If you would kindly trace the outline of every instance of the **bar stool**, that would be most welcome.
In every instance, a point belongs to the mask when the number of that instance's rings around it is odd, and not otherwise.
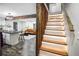
[[[24,34],[20,34],[19,37],[18,41],[21,42],[21,41],[25,41],[24,36]]]

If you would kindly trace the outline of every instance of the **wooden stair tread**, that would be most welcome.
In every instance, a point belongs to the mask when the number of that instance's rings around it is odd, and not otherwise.
[[[61,25],[51,24],[47,24],[47,26],[63,26],[65,25]]]
[[[48,20],[52,20],[55,19],[60,20],[64,20],[64,18],[62,17],[48,17]]]
[[[50,30],[45,29],[45,31],[52,32],[63,32],[64,34],[64,31],[62,31]]]
[[[51,32],[49,31],[53,32],[54,31],[57,32],[55,31],[61,32],[65,31],[65,29],[61,27],[61,29],[59,28],[54,28],[46,27],[45,31],[49,32],[47,31]]]
[[[66,47],[67,49],[67,45],[58,44],[46,42],[43,41],[42,44],[43,45],[53,48],[61,49],[66,50],[67,50]]]
[[[54,15],[48,15],[48,19],[49,18],[53,17],[54,19],[54,17],[63,18],[63,14],[56,14]]]
[[[59,36],[55,36],[47,35],[43,35],[43,38],[46,38],[50,40],[64,40],[66,42],[67,41],[67,37],[65,36],[66,37]]]
[[[56,18],[63,19],[63,16],[48,16],[48,18]]]
[[[48,21],[57,21],[58,20],[59,21],[64,21],[63,18],[48,18]],[[56,19],[56,20],[55,20],[55,19]]]
[[[48,26],[48,25],[45,27],[64,27],[62,26]]]
[[[49,14],[49,16],[63,16],[63,13],[59,14],[52,14],[54,15]]]
[[[41,50],[40,49],[39,56],[62,56],[60,55],[56,54],[45,51]]]
[[[62,21],[58,20],[60,21],[48,20],[48,22],[63,22],[63,19]]]
[[[47,22],[47,26],[64,26],[64,22]]]
[[[49,16],[63,16],[63,14],[51,14],[53,15],[49,14]]]
[[[65,35],[60,35],[48,34],[44,34],[46,35],[55,36],[66,37]]]
[[[48,19],[65,19],[61,16],[62,17],[52,16],[48,16]]]
[[[45,51],[57,54],[64,56],[68,56],[68,52],[65,50],[56,48],[52,48],[44,45],[42,45],[40,49]]]
[[[46,26],[46,29],[57,30],[64,30],[64,26]]]
[[[64,31],[60,31],[52,30],[45,30],[45,34],[47,34],[51,35],[49,34],[54,35],[61,35],[59,36],[63,35],[64,37],[65,33]]]
[[[59,39],[56,40],[54,39],[52,40],[51,38],[51,40],[45,37],[43,39],[44,42],[54,43],[59,44],[67,45],[66,40],[62,39],[57,40]]]
[[[47,35],[58,36],[65,36],[65,32],[63,31],[59,31],[49,30],[45,30],[45,34]]]
[[[46,22],[49,23],[65,23],[63,22]]]
[[[50,30],[57,31],[66,31],[63,29],[56,29],[50,28],[46,28],[46,30]]]
[[[47,35],[43,35],[43,37],[45,37],[55,39],[66,39],[64,40],[68,39],[66,37],[54,36]]]
[[[49,18],[48,21],[49,23],[50,21],[53,22],[55,21],[64,22],[64,19],[61,19],[57,18],[59,19],[53,18]]]

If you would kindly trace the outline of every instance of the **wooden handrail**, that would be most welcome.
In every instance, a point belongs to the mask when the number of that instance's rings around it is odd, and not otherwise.
[[[43,36],[45,29],[48,18],[48,12],[44,4],[45,3],[37,3],[36,7],[37,13],[37,24],[36,28],[37,26],[36,32],[37,36],[36,37],[36,55],[40,54],[39,53],[40,47],[42,43]]]
[[[67,19],[68,24],[69,28],[69,31],[74,31],[73,25],[74,26],[71,21],[63,5],[62,3],[61,6],[64,11],[62,12],[64,12]]]
[[[69,30],[72,31],[74,31],[73,26],[70,20],[69,16],[67,16],[67,21],[69,26]]]

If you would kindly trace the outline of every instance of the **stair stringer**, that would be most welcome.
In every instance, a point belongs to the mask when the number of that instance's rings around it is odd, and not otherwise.
[[[65,31],[65,32],[67,39],[67,45],[68,49],[67,47],[68,51],[68,56],[70,55],[69,51],[70,53],[70,47],[69,49],[70,45],[70,33],[68,24],[67,19],[67,18],[64,11],[61,13],[63,13],[64,23],[65,27],[64,25]]]

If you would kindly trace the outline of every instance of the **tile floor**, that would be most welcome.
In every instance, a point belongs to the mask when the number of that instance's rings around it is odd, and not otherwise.
[[[5,56],[21,56],[22,51],[24,42],[22,42],[18,43],[18,44],[14,46],[4,45],[2,51],[2,55]]]

